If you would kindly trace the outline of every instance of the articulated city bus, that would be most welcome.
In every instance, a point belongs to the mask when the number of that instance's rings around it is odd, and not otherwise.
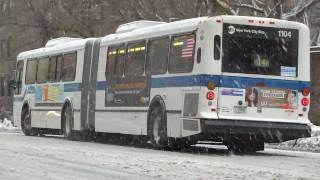
[[[138,21],[119,26],[115,33],[101,38],[78,39],[70,38],[60,38],[49,41],[45,47],[21,53],[17,59],[17,84],[14,100],[14,123],[20,125],[25,135],[35,135],[44,130],[62,132],[67,139],[72,139],[76,133],[87,133],[126,134],[146,137],[154,147],[176,147],[182,143],[190,144],[205,140],[214,141],[220,140],[230,149],[241,150],[250,149],[255,151],[264,149],[264,142],[278,142],[310,136],[310,131],[308,115],[310,99],[309,29],[301,23],[265,18],[233,16],[218,16],[216,17],[203,17],[167,23],[150,21]]]

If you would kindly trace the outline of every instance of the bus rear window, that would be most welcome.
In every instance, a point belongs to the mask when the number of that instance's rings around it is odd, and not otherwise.
[[[273,75],[280,76],[296,77],[298,69],[298,30],[292,29],[285,29],[265,27],[250,26],[229,24],[224,24],[223,43],[223,58],[222,56],[223,64],[222,71],[226,72],[252,74]]]

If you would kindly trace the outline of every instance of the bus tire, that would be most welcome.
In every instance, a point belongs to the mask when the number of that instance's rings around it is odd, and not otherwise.
[[[73,140],[74,136],[73,131],[73,115],[71,105],[67,103],[66,105],[65,103],[62,113],[62,128],[63,134],[65,139],[72,140]]]
[[[28,106],[29,105],[25,105],[22,110],[21,115],[21,125],[22,133],[23,131],[24,135],[29,136],[34,136],[38,135],[37,129],[33,128],[32,129],[31,120],[31,112]]]
[[[160,105],[162,104],[158,102],[152,104],[149,110],[148,117],[148,138],[153,148],[167,148],[168,146],[167,127],[167,122],[165,108]]]

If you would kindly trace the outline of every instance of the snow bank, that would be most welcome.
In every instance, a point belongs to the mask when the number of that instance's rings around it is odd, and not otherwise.
[[[6,118],[1,122],[0,120],[0,131],[3,132],[15,132],[19,129],[18,128],[13,126],[12,121],[10,121]]]
[[[320,127],[312,124],[313,125],[310,125],[312,130],[310,138],[302,138],[295,140],[287,141],[282,143],[276,144],[268,144],[267,147],[272,148],[278,149],[293,150],[303,151],[320,152]]]

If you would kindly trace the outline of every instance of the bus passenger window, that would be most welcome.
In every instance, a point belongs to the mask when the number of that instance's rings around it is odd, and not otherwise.
[[[49,58],[47,57],[45,58],[43,58],[39,59],[38,65],[37,76],[37,83],[43,83],[47,82],[48,77],[49,65]]]
[[[38,61],[35,59],[31,59],[33,60],[28,60],[27,63],[26,75],[25,84],[34,84],[36,81],[37,65]]]
[[[108,54],[106,68],[106,78],[107,76],[108,75],[117,75],[122,76],[123,72],[124,61],[125,57],[125,47],[123,46],[119,47],[110,47],[108,50]]]
[[[19,61],[17,64],[16,73],[16,85],[15,94],[21,94],[22,85],[23,73],[24,62],[23,61]]]
[[[118,47],[117,51],[117,55],[115,69],[115,74],[118,75],[122,76],[123,74],[124,67],[125,55],[126,55],[125,46],[121,46],[123,47]]]
[[[54,57],[50,57],[49,70],[48,78],[49,82],[55,82],[56,80],[56,70],[57,62],[57,58],[55,55]]]
[[[168,52],[169,48],[169,38],[164,38],[162,39],[151,40],[148,42],[147,61],[147,67],[146,72],[149,74],[162,74],[166,73],[167,69]]]
[[[76,53],[71,53],[69,54],[65,54],[63,57],[63,63],[62,72],[62,76],[61,76],[63,81],[73,81],[75,78],[76,73],[77,55]]]
[[[131,44],[128,45],[127,53],[128,57],[128,58],[126,62],[125,73],[127,75],[142,75],[144,71],[145,59],[145,41],[137,43]]]
[[[219,60],[221,55],[220,56],[221,52],[221,37],[219,35],[215,35],[214,40],[214,58],[215,60]]]
[[[106,75],[110,75],[115,74],[116,57],[117,55],[117,48],[109,47],[108,50],[107,60],[106,67]]]
[[[171,44],[170,56],[169,65],[169,72],[172,73],[182,73],[191,72],[193,68],[194,60],[195,35],[193,34],[189,34],[191,35],[186,35],[173,37]]]
[[[62,69],[63,57],[64,56],[60,55],[57,57],[56,72],[56,80],[58,83],[61,79]]]

